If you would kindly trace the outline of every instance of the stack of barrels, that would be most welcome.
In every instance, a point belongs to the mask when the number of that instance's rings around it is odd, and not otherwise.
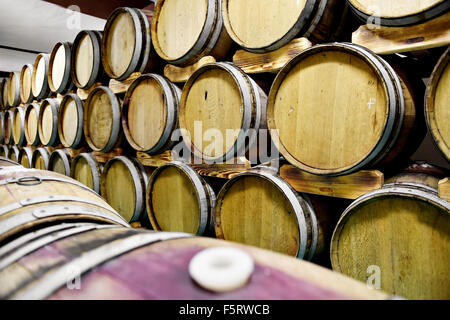
[[[366,48],[350,43],[349,30],[353,31],[356,19],[373,19],[385,26],[406,26],[434,18],[448,11],[448,1],[430,1],[420,6],[383,5],[379,11],[374,9],[375,1],[215,0],[159,0],[151,14],[135,8],[118,8],[111,13],[103,30],[83,30],[70,42],[58,42],[50,53],[42,53],[0,83],[0,156],[12,159],[24,167],[55,172],[35,174],[41,184],[49,175],[82,188],[83,192],[69,195],[91,199],[97,193],[107,202],[101,207],[118,213],[123,221],[142,228],[212,237],[271,250],[286,255],[315,262],[365,282],[372,267],[381,269],[380,288],[390,293],[408,298],[449,298],[450,204],[436,195],[437,179],[450,176],[449,172],[431,168],[425,164],[407,165],[428,131],[442,156],[450,163],[450,93],[450,48],[437,49],[439,56],[427,85],[405,65],[412,62],[408,57],[380,56]],[[351,203],[345,200],[299,193],[271,167],[260,163],[280,158],[303,171],[317,175],[333,177],[352,174],[365,169],[380,169],[390,178],[382,189],[365,195]],[[248,74],[229,61],[237,47],[255,54],[270,53],[287,45],[297,37],[307,37],[313,45],[290,60],[275,76]],[[203,175],[191,162],[199,160],[214,171],[220,162],[224,166],[240,157],[251,159],[252,168],[227,180]],[[105,243],[140,236],[138,231],[93,226],[86,219],[83,226],[67,226],[67,230],[90,230],[80,244],[89,243],[96,234]],[[185,83],[174,83],[161,74],[166,64],[188,69],[206,55],[218,61],[197,68]],[[170,152],[176,159],[156,168],[142,165],[136,152],[158,157]],[[127,84],[126,92],[116,93],[109,81]],[[28,296],[26,292],[12,291],[0,295],[5,297]],[[73,297],[71,293],[61,289],[53,298]],[[48,226],[48,234],[63,231]]]

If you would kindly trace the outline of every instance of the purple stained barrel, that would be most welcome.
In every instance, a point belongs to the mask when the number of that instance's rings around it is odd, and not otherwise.
[[[187,300],[208,299],[285,299],[387,299],[387,295],[381,292],[368,289],[364,284],[310,263],[265,250],[210,238],[194,237],[189,234],[157,232],[85,223],[51,227],[59,230],[49,230],[41,229],[37,239],[30,235],[26,235],[9,243],[7,248],[0,248],[0,283],[9,283],[0,287],[0,298],[5,299],[179,299]],[[222,293],[216,293],[202,288],[190,277],[189,266],[191,259],[199,252],[206,248],[223,246],[237,248],[248,254],[254,260],[254,268],[248,281],[241,287],[235,290]],[[25,274],[19,272],[24,268],[30,271]],[[36,250],[37,240],[41,246]]]

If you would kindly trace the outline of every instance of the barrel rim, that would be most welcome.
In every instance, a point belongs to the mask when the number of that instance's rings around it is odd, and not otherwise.
[[[146,202],[147,214],[154,230],[162,231],[162,230],[158,223],[151,202],[151,196],[155,182],[160,174],[165,170],[169,168],[175,168],[188,178],[190,182],[193,186],[196,193],[199,206],[199,218],[200,216],[199,226],[196,232],[196,236],[203,236],[208,230],[208,225],[210,221],[210,216],[214,214],[214,208],[210,204],[209,190],[206,190],[203,179],[200,176],[192,167],[180,161],[171,161],[155,169],[149,179],[148,186],[146,190]]]
[[[298,259],[304,259],[307,257],[312,257],[313,252],[308,251],[312,248],[308,248],[308,238],[312,235],[308,232],[304,206],[301,205],[306,203],[292,187],[292,186],[280,177],[271,172],[267,172],[263,169],[250,169],[239,174],[227,181],[221,189],[217,196],[214,214],[215,214],[215,229],[217,238],[224,239],[223,231],[220,226],[221,220],[220,213],[221,215],[221,207],[225,196],[231,186],[238,180],[250,176],[261,178],[267,181],[277,188],[285,197],[288,201],[297,218],[297,224],[299,236],[298,250],[296,256]],[[313,241],[311,241],[311,245],[313,245]]]
[[[194,46],[180,57],[171,58],[164,52],[159,44],[158,35],[158,31],[159,17],[165,0],[156,1],[151,27],[151,35],[153,46],[159,57],[160,57],[171,64],[182,66],[190,63],[192,59],[201,54],[204,48],[207,44],[214,30],[215,20],[218,16],[217,12],[218,8],[218,0],[207,0],[207,11],[204,23],[201,31],[194,44]]]
[[[13,129],[13,125],[14,113],[13,109],[8,109],[10,110],[6,110],[4,114],[4,124],[3,128],[5,133],[4,136],[4,140],[5,144],[14,145],[14,139],[12,131]],[[4,125],[8,122],[9,122],[9,129],[7,132],[7,126]]]
[[[2,111],[0,111],[0,144],[3,144],[4,142],[4,112]]]
[[[96,81],[100,78],[103,72],[101,65],[101,43],[102,33],[98,31],[94,30],[81,30],[76,36],[72,45],[71,60],[71,77],[73,82],[77,88],[83,89],[87,89],[93,86]],[[76,54],[81,40],[84,36],[88,36],[92,44],[93,48],[93,63],[90,76],[86,84],[84,85],[80,83],[77,77],[76,72],[76,60],[77,56]]]
[[[20,71],[13,71],[9,73],[8,80],[9,78],[7,92],[8,92],[7,96],[10,107],[17,107],[20,103],[21,102],[20,93],[21,88],[20,81]],[[14,80],[15,89],[14,92],[13,100],[11,103],[10,98],[11,85],[13,78]]]
[[[48,79],[50,90],[57,93],[62,94],[71,89],[73,85],[71,74],[71,64],[72,58],[71,60],[72,42],[61,42],[56,43],[50,55],[49,60],[49,64]],[[57,52],[60,47],[63,47],[65,52],[65,62],[63,79],[58,87],[55,86],[53,80],[53,66],[55,57]]]
[[[84,141],[84,134],[83,130],[84,120],[84,107],[82,101],[77,94],[69,93],[64,96],[60,103],[58,118],[58,133],[60,140],[64,147],[69,148],[77,149],[83,145]],[[62,116],[68,103],[71,98],[74,101],[76,106],[78,119],[77,120],[77,132],[74,141],[70,144],[65,138],[64,131],[62,125],[63,118]]]
[[[75,172],[75,168],[78,161],[82,158],[86,161],[89,166],[93,180],[93,189],[92,189],[95,193],[100,194],[100,185],[101,167],[92,153],[91,153],[84,152],[79,154],[75,157],[72,160],[70,172],[70,176],[73,180],[74,178]]]
[[[303,51],[288,62],[280,71],[277,75],[273,83],[268,97],[267,110],[267,123],[274,144],[283,156],[293,165],[307,172],[318,175],[337,176],[345,175],[359,170],[372,162],[388,144],[394,129],[395,121],[400,119],[396,116],[398,108],[397,102],[396,87],[390,76],[390,72],[386,69],[384,64],[370,51],[347,43],[332,43],[316,45]],[[363,61],[372,69],[379,79],[383,79],[382,83],[386,100],[387,98],[386,107],[387,115],[384,121],[385,126],[380,136],[378,141],[362,160],[343,168],[323,169],[314,168],[295,159],[284,146],[278,134],[277,129],[274,123],[274,108],[278,91],[283,81],[289,72],[301,61],[305,58],[325,50],[326,51],[338,51],[350,54],[355,55]]]
[[[17,145],[13,145],[11,148],[10,156],[12,157],[14,155],[16,158],[15,162],[18,162],[19,161],[19,157],[20,149]],[[14,160],[10,158],[10,159],[14,161]]]
[[[10,150],[7,145],[2,144],[1,146],[0,144],[0,148],[2,148],[4,153],[4,156],[2,157],[0,157],[2,160],[10,160],[9,157]]]
[[[37,100],[46,98],[49,94],[50,93],[50,89],[48,83],[48,74],[49,58],[49,54],[45,53],[39,53],[36,58],[33,65],[32,84],[31,86],[33,95]],[[36,86],[36,75],[37,69],[40,59],[44,59],[45,67],[45,74],[43,78],[43,82],[42,86],[40,90],[37,94],[35,94],[34,90]]]
[[[374,14],[370,14],[366,13],[354,3],[354,0],[347,0],[348,4],[353,12],[361,21],[366,22],[373,18],[382,26],[395,27],[403,27],[423,23],[432,19],[440,16],[445,14],[450,8],[450,3],[444,0],[437,4],[428,8],[421,12],[415,13],[409,15],[397,17],[375,16]]]
[[[70,155],[68,151],[64,149],[56,149],[50,154],[49,161],[48,170],[50,171],[54,171],[53,169],[55,158],[59,157],[63,162],[65,171],[64,175],[68,176],[70,175],[71,165],[71,159]]]
[[[22,102],[22,103],[27,104],[32,102],[34,98],[32,91],[31,80],[32,82],[33,69],[33,65],[31,64],[25,64],[22,68],[20,72],[20,98]],[[24,75],[27,70],[30,74],[30,90],[28,94],[28,99],[25,99],[24,94],[24,90],[23,81]]]
[[[25,136],[25,112],[23,107],[19,106],[15,108],[14,107],[13,118],[13,124],[16,120],[16,117],[19,117],[20,123],[20,132],[19,137],[15,137],[14,131],[14,127],[13,130],[13,135],[15,143],[15,144],[20,146],[24,145],[26,141]]]
[[[47,98],[42,101],[40,107],[38,119],[38,131],[40,140],[44,145],[48,146],[52,146],[56,145],[59,141],[58,128],[57,130],[58,122],[58,116],[60,105],[59,100],[55,98]],[[44,135],[42,122],[44,113],[48,106],[50,106],[52,113],[52,129],[50,137],[46,143],[44,140]]]
[[[7,81],[7,79],[3,78],[1,79],[0,80],[0,110],[3,110],[7,108],[7,107],[4,101],[4,93],[3,91]]]
[[[340,272],[342,270],[339,263],[339,259],[337,245],[341,233],[350,216],[354,213],[353,210],[364,204],[379,198],[387,198],[391,196],[406,198],[411,198],[420,200],[438,208],[450,214],[450,203],[438,196],[436,192],[431,192],[432,190],[421,184],[404,183],[392,183],[384,186],[380,189],[369,192],[359,197],[347,207],[340,217],[336,225],[331,238],[330,253],[330,260],[332,265],[332,269]]]
[[[109,87],[103,86],[99,86],[90,92],[87,99],[84,104],[83,129],[86,141],[92,150],[102,152],[107,152],[111,151],[118,140],[121,132],[121,111],[119,99],[113,92]],[[101,91],[101,92],[106,93],[109,98],[111,111],[112,111],[112,117],[111,121],[112,125],[110,135],[106,145],[99,147],[95,145],[91,138],[88,125],[88,117],[91,106],[91,102],[94,96]]]
[[[316,4],[316,0],[306,0],[305,6],[300,13],[298,19],[287,33],[280,38],[267,45],[260,47],[252,47],[246,46],[244,42],[239,38],[233,30],[233,27],[231,26],[230,19],[228,12],[228,0],[219,0],[222,1],[222,11],[223,21],[226,29],[229,35],[233,40],[235,42],[248,52],[257,53],[264,53],[274,51],[280,48],[288,43],[292,40],[307,27],[310,20],[313,16],[315,10]]]
[[[122,114],[121,119],[122,127],[125,137],[130,145],[137,151],[145,152],[152,155],[161,153],[167,150],[171,145],[173,141],[170,141],[172,132],[178,127],[178,115],[179,95],[174,86],[168,79],[163,76],[152,73],[148,74],[144,74],[135,79],[128,88],[122,104]],[[166,114],[163,131],[157,142],[149,149],[139,146],[132,136],[128,123],[128,115],[131,98],[135,89],[144,81],[150,79],[152,79],[156,81],[163,93],[165,103],[164,106],[166,110],[165,114]]]
[[[181,134],[183,138],[183,142],[186,146],[195,156],[205,160],[214,162],[219,161],[226,161],[232,158],[237,154],[241,154],[248,149],[248,145],[246,144],[236,146],[238,142],[244,141],[248,131],[254,126],[256,119],[252,119],[253,110],[261,106],[256,106],[256,100],[255,96],[259,93],[254,93],[254,88],[249,78],[242,70],[230,63],[224,62],[209,63],[196,70],[189,78],[184,87],[181,96],[179,106],[179,123]],[[202,73],[213,69],[217,69],[227,72],[233,79],[239,90],[243,106],[242,117],[240,132],[233,145],[226,152],[214,157],[205,155],[194,144],[191,140],[190,133],[186,130],[185,119],[185,112],[187,99],[189,95],[190,90],[197,79]],[[256,126],[254,129],[259,130]]]
[[[44,163],[45,170],[49,169],[48,168],[48,163],[50,154],[48,150],[47,149],[43,147],[38,147],[40,148],[36,148],[33,152],[32,159],[32,167],[35,168],[35,164],[38,157],[41,157]]]
[[[108,161],[105,165],[103,170],[101,174],[100,185],[101,194],[104,198],[106,194],[105,185],[106,181],[106,177],[109,169],[115,162],[120,162],[125,165],[131,175],[135,190],[134,190],[136,199],[135,202],[135,206],[133,214],[129,222],[128,223],[139,221],[141,217],[145,214],[146,207],[145,206],[145,198],[146,182],[144,176],[144,172],[142,172],[142,166],[137,160],[133,158],[129,158],[125,156],[116,156]]]
[[[425,108],[424,113],[427,126],[435,144],[439,148],[437,148],[446,159],[450,162],[450,146],[440,137],[442,137],[437,126],[434,110],[435,110],[435,98],[436,90],[444,71],[449,67],[450,63],[450,45],[441,56],[433,70],[432,75],[427,87],[425,95]]]
[[[39,117],[40,105],[39,103],[30,103],[26,105],[25,110],[25,136],[27,141],[30,145],[37,146],[40,144],[40,139],[38,129],[38,121]],[[28,120],[29,114],[33,108],[35,112],[37,120],[36,127],[36,135],[32,141],[32,137],[29,136],[28,127]]]

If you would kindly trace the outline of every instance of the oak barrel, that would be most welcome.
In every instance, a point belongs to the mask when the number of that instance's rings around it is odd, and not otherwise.
[[[58,119],[58,132],[61,143],[67,148],[80,149],[85,143],[83,128],[84,118],[84,110],[83,103],[79,97],[75,94],[66,94],[60,104]]]
[[[124,220],[99,196],[91,190],[78,182],[68,177],[49,171],[30,169],[14,166],[16,167],[3,168],[0,173],[0,241],[4,243],[13,239],[18,236],[26,230],[35,230],[40,225],[58,224],[62,222],[79,221],[94,221],[111,224],[118,224],[124,226],[128,226]]]
[[[20,103],[21,102],[20,95],[20,72],[11,72],[9,73],[8,84],[7,94],[8,100],[8,105],[11,107],[17,107]]]
[[[165,77],[155,74],[143,74],[133,82],[127,90],[122,106],[122,125],[125,136],[128,142],[135,150],[146,152],[150,154],[159,154],[171,148],[175,142],[171,140],[173,131],[177,129],[178,125],[178,108],[181,91]]]
[[[32,156],[31,164],[32,168],[43,170],[47,170],[49,161],[50,154],[48,150],[45,148],[41,147],[34,150]]]
[[[393,178],[389,179],[381,189],[367,193],[354,201],[343,213],[334,232],[331,245],[331,258],[333,269],[361,281],[367,282],[375,267],[378,271],[380,289],[410,299],[450,299],[450,272],[448,265],[450,254],[450,203],[439,197],[437,193],[438,178],[426,173],[403,173]]]
[[[1,251],[0,281],[5,284],[0,289],[0,299],[36,299],[67,300],[80,299],[84,300],[97,299],[119,300],[128,299],[150,300],[159,299],[225,300],[266,299],[294,300],[345,299],[389,299],[388,295],[382,292],[368,289],[364,284],[315,265],[265,250],[209,238],[194,237],[181,233],[165,233],[110,226],[71,223],[54,230],[55,226],[49,227],[33,234],[23,236],[10,243],[7,249]],[[240,249],[248,255],[255,265],[250,279],[239,289],[221,293],[217,293],[204,289],[194,282],[190,276],[189,269],[190,262],[195,255],[205,249],[215,247]],[[76,277],[75,270],[78,270],[81,277]],[[20,273],[24,268],[30,272]]]
[[[19,162],[19,156],[20,150],[18,146],[14,145],[13,145],[10,150],[10,154],[9,155],[11,160],[15,162]]]
[[[351,44],[335,43],[315,46],[304,51],[290,61],[278,74],[270,90],[267,112],[268,126],[275,144],[280,152],[290,163],[303,170],[317,175],[342,175],[349,174],[368,167],[385,167],[410,156],[415,150],[409,147],[409,140],[419,141],[424,138],[416,130],[421,106],[416,104],[409,89],[388,63],[367,49]]]
[[[187,65],[192,64],[199,60],[204,56],[208,55],[213,56],[219,61],[225,58],[231,46],[232,42],[223,24],[222,13],[222,5],[221,0],[163,0],[157,2],[151,27],[152,41],[156,51],[160,57],[172,64],[179,65]]]
[[[1,146],[0,149],[0,168],[14,166],[20,166],[20,164],[11,160],[1,154],[2,150]]]
[[[28,144],[30,145],[37,146],[41,143],[38,130],[38,122],[40,110],[40,103],[29,103],[25,108],[25,136]]]
[[[25,112],[23,106],[19,106],[13,109],[13,137],[15,144],[21,146],[26,144],[25,131]]]
[[[14,144],[13,129],[14,111],[11,109],[5,111],[3,119],[4,141],[5,144],[9,144],[10,145]]]
[[[60,103],[58,99],[54,98],[48,98],[43,100],[40,106],[38,121],[38,131],[40,140],[43,145],[48,146],[54,146],[59,144],[58,125],[58,118]]]
[[[425,114],[428,128],[436,144],[448,161],[450,161],[450,107],[450,95],[449,91],[450,83],[450,48],[449,46],[439,60],[433,72],[427,88]]]
[[[26,104],[32,102],[33,100],[32,85],[33,65],[29,64],[25,64],[22,68],[20,74],[20,96],[22,103]]]
[[[146,213],[145,194],[148,183],[148,177],[145,169],[136,159],[123,156],[119,156],[110,160],[106,163],[101,176],[101,195],[128,223],[140,221],[146,218]]]
[[[34,149],[34,147],[23,147],[20,151],[18,156],[18,160],[17,162],[21,164],[23,167],[28,168],[32,168],[32,157]]]
[[[335,31],[339,28],[339,24],[346,18],[345,1],[339,0],[308,0],[304,1],[286,0],[222,0],[224,23],[229,34],[233,40],[246,50],[255,53],[262,53],[276,50],[287,44],[296,37],[306,37],[314,43],[335,41]]]
[[[6,159],[9,159],[9,147],[6,145],[0,145],[0,157],[2,157]]]
[[[215,194],[213,190],[197,172],[187,164],[180,162],[174,161],[160,167],[155,170],[150,177],[146,194],[146,202],[147,212],[153,229],[161,231],[182,232],[199,235],[214,235],[214,217],[213,210],[215,206]]]
[[[101,61],[101,45],[102,33],[98,31],[88,30],[82,30],[77,35],[72,45],[71,62],[71,76],[74,83],[78,88],[87,89],[93,86],[97,82],[105,82],[105,75]]]
[[[121,124],[121,102],[117,96],[108,87],[100,86],[91,91],[84,105],[84,122],[83,127],[86,141],[92,150],[96,151],[107,152],[111,151],[115,147],[120,146],[124,140]]]
[[[73,85],[71,74],[71,57],[72,43],[68,42],[58,42],[54,47],[50,55],[49,60],[48,82],[51,91],[61,94],[63,94],[72,89]]]
[[[366,23],[382,25],[393,27],[399,27],[422,23],[430,19],[434,18],[443,14],[450,9],[450,2],[445,0],[440,0],[418,1],[412,2],[408,0],[381,0],[347,0],[356,16]]]
[[[50,90],[48,82],[49,60],[49,54],[39,53],[36,58],[33,67],[32,81],[31,83],[32,93],[36,100],[46,99],[50,94]]]
[[[0,143],[4,143],[4,134],[5,136],[4,127],[4,114],[6,114],[2,111],[0,111]]]
[[[247,171],[231,178],[222,188],[217,196],[215,211],[215,230],[217,238],[241,243],[271,250],[306,260],[324,261],[323,254],[331,235],[332,216],[326,207],[322,205],[323,199],[319,201],[312,197],[297,193],[291,186],[271,169],[265,168],[259,168]]]
[[[104,29],[102,41],[102,63],[105,71],[111,78],[119,80],[125,80],[134,72],[150,72],[158,65],[158,57],[152,48],[150,33],[150,22],[148,17],[140,10],[135,8],[121,7],[114,10],[108,18]]]
[[[100,194],[100,178],[102,170],[102,165],[98,163],[95,157],[90,153],[82,153],[73,158],[71,165],[70,176],[74,179],[78,181],[87,186],[96,192]]]
[[[63,149],[57,149],[52,152],[49,159],[49,163],[48,170],[59,173],[63,175],[70,176],[72,158],[70,154],[67,150]]]
[[[7,109],[8,105],[7,104],[7,98],[6,100],[7,94],[7,79],[1,79],[0,82],[0,109],[2,110]]]
[[[194,155],[205,160],[218,162],[225,161],[237,156],[241,156],[257,142],[257,134],[260,129],[266,128],[266,109],[267,97],[255,82],[240,69],[230,63],[220,62],[206,65],[200,68],[189,78],[184,87],[182,93],[179,112],[179,124],[184,141]],[[212,144],[210,134],[216,137]]]

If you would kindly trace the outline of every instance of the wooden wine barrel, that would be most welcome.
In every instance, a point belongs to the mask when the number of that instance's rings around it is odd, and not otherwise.
[[[7,108],[7,102],[5,99],[5,98],[7,95],[7,79],[1,79],[0,82],[0,110],[8,109]]]
[[[135,150],[146,152],[150,154],[159,154],[171,148],[174,143],[171,138],[173,132],[178,126],[178,107],[181,91],[177,87],[164,77],[156,74],[145,74],[136,79],[127,90],[122,107],[122,121],[123,131],[128,142]]]
[[[9,159],[9,147],[6,145],[0,145],[0,157],[6,158]]]
[[[16,166],[20,166],[20,164],[9,159],[5,156],[2,155],[3,150],[2,150],[4,146],[0,146],[0,169],[2,169],[4,167]]]
[[[11,160],[15,162],[19,162],[19,156],[20,150],[18,146],[14,145],[13,145],[10,150],[10,154],[9,155]]]
[[[82,30],[77,35],[73,43],[71,57],[71,76],[74,83],[78,88],[87,89],[94,85],[97,82],[103,82],[105,79],[105,75],[101,61],[101,43],[102,33],[98,31]]]
[[[221,0],[197,0],[193,1],[185,0],[162,0],[156,4],[154,15],[151,27],[152,42],[158,55],[169,63],[177,65],[186,65],[193,64],[204,56],[208,55],[213,56],[218,60],[223,60],[231,48],[232,42],[223,25]],[[172,17],[176,17],[176,23]]]
[[[211,187],[201,178],[199,174],[188,165],[181,162],[171,162],[156,169],[151,175],[146,193],[146,206],[148,215],[152,226],[154,230],[178,232],[184,232],[199,235],[214,235],[214,218],[213,209],[215,206],[215,194]]]
[[[232,39],[247,51],[258,53],[262,53],[276,50],[287,44],[296,37],[306,37],[314,43],[334,41],[334,32],[338,27],[341,20],[345,20],[345,1],[335,0],[313,0],[303,1],[281,0],[251,0],[247,1],[233,0],[223,0],[223,17],[225,26]]]
[[[100,194],[100,179],[101,173],[103,169],[101,164],[98,163],[94,156],[90,153],[81,153],[75,157],[72,161],[71,166],[70,176],[76,180],[87,186],[96,192]]]
[[[117,96],[107,87],[101,86],[92,90],[84,104],[84,123],[83,127],[86,141],[92,150],[104,152],[108,152],[114,148],[120,146],[123,141],[123,132],[121,126],[121,102]]]
[[[31,103],[33,100],[32,85],[33,65],[29,64],[27,64],[22,67],[20,74],[20,96],[22,103],[27,104],[27,103]]]
[[[146,15],[140,10],[135,8],[122,7],[114,10],[108,18],[105,26],[102,41],[102,63],[105,71],[111,78],[119,80],[125,80],[134,72],[148,72],[153,70],[158,64],[158,57],[152,48],[150,33],[150,22]]]
[[[349,174],[366,167],[382,167],[408,157],[416,150],[407,147],[410,140],[419,140],[424,137],[415,136],[415,131],[419,106],[415,104],[409,91],[397,74],[385,61],[368,50],[356,45],[342,43],[318,45],[304,51],[289,62],[280,72],[273,83],[269,97],[267,116],[268,125],[274,142],[280,152],[290,163],[307,172],[322,175],[340,175]]]
[[[443,14],[450,9],[450,2],[445,0],[435,0],[412,2],[405,0],[397,1],[385,0],[381,1],[377,0],[347,0],[356,16],[358,16],[363,22],[373,24],[395,27],[407,26],[409,25],[422,23],[430,19],[434,18]]]
[[[49,59],[49,54],[39,53],[36,58],[33,66],[32,83],[32,93],[36,100],[44,99],[48,97],[50,93],[50,89],[48,83]]]
[[[66,94],[60,104],[58,120],[58,132],[61,143],[67,148],[80,149],[85,143],[83,128],[84,118],[84,113],[83,104],[80,98],[75,94]]]
[[[4,134],[5,136],[4,127],[4,112],[2,111],[0,111],[0,143],[4,143]]]
[[[45,148],[39,148],[35,149],[32,155],[32,157],[31,164],[32,168],[43,170],[47,170],[48,168],[50,154],[48,150]]]
[[[60,103],[58,99],[48,98],[43,100],[40,107],[38,121],[38,131],[40,140],[43,145],[48,146],[54,146],[59,144],[58,125],[58,118]]]
[[[450,96],[449,90],[450,82],[450,48],[449,46],[438,62],[433,72],[427,88],[425,114],[428,128],[436,144],[448,161],[450,161],[450,108],[449,110]]]
[[[40,139],[38,129],[38,122],[40,109],[40,105],[37,103],[29,103],[25,108],[25,135],[27,142],[27,144],[31,145],[36,146],[40,145]]]
[[[101,195],[128,223],[140,221],[146,217],[146,213],[145,194],[148,182],[148,177],[144,167],[135,159],[122,156],[118,156],[107,162],[103,170],[101,177]]]
[[[49,159],[49,163],[48,170],[52,171],[68,176],[70,176],[72,158],[68,151],[64,149],[58,149],[53,151]]]
[[[10,107],[17,107],[20,103],[21,102],[20,95],[20,72],[10,72],[8,80],[8,87],[7,91],[8,103]]]
[[[23,147],[20,151],[18,157],[18,161],[16,162],[20,163],[23,167],[28,168],[32,168],[32,160],[34,148],[30,147]]]
[[[104,200],[91,190],[78,182],[68,177],[49,171],[30,169],[15,166],[1,169],[0,192],[0,241],[4,244],[5,240],[9,241],[29,230],[35,230],[42,224],[51,225],[63,222],[78,221],[83,222],[88,221],[129,226]]]
[[[60,227],[53,226],[17,239],[2,251],[0,282],[7,284],[0,288],[0,299],[49,299],[53,300],[126,299],[175,299],[210,300],[215,299],[236,300],[255,299],[268,300],[371,299],[390,299],[384,292],[369,289],[364,284],[321,267],[283,255],[256,248],[208,238],[194,237],[181,233],[161,233],[111,226],[103,226],[88,224],[73,224]],[[206,249],[215,247],[235,248],[246,253],[254,264],[251,279],[236,290],[221,293],[217,293],[204,289],[192,280],[189,270],[190,262],[196,254]],[[76,275],[74,270],[79,270],[80,278],[75,279]],[[30,272],[20,273],[23,268]]]
[[[189,79],[183,89],[180,102],[179,117],[179,123],[184,141],[190,148],[193,154],[204,159],[212,161],[225,161],[236,156],[242,156],[256,141],[256,134],[259,130],[266,127],[265,119],[267,98],[265,94],[252,79],[235,66],[229,63],[220,62],[206,65],[197,70]],[[222,136],[215,139],[213,147],[207,136],[204,140],[204,133],[209,131]],[[239,131],[232,140],[228,135],[229,130]],[[246,137],[250,139],[246,144]],[[254,131],[248,135],[249,130]],[[202,135],[197,134],[198,130]],[[201,127],[197,128],[200,123]]]
[[[306,260],[322,260],[327,241],[331,236],[332,217],[322,203],[314,198],[298,193],[284,180],[269,169],[262,168],[248,171],[235,176],[226,183],[217,196],[215,211],[215,230],[217,238],[241,243],[271,250]]]
[[[73,88],[73,84],[71,76],[71,57],[72,43],[68,42],[58,42],[54,47],[50,55],[49,60],[48,82],[51,91],[58,93],[63,94],[72,89]]]
[[[26,144],[25,133],[25,112],[23,107],[19,106],[13,109],[13,138],[15,142],[15,144],[21,146]]]
[[[438,197],[437,190],[438,179],[426,174],[417,174],[405,173],[390,180],[380,189],[357,198],[343,213],[334,232],[331,245],[331,257],[333,269],[356,279],[366,282],[373,271],[375,265],[378,271],[381,290],[410,299],[450,299],[450,272],[448,265],[450,254],[450,203]]]
[[[14,144],[13,131],[13,127],[14,111],[12,110],[6,110],[4,114],[3,122],[4,138],[4,143],[10,145]]]

